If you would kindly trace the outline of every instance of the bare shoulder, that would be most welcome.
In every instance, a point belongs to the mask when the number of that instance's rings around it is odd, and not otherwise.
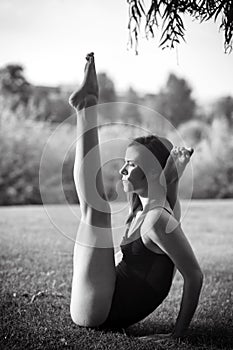
[[[145,218],[145,222],[149,223],[147,224],[152,224],[154,225],[159,224],[157,225],[166,224],[169,220],[173,220],[177,222],[177,221],[172,213],[169,213],[165,208],[161,207],[157,207],[152,209],[146,214]]]
[[[176,220],[174,216],[168,213],[165,209],[155,208],[148,213],[146,222],[148,226],[147,235],[151,243],[152,242],[168,255],[174,263],[183,276],[188,279],[196,272],[200,273],[200,267],[195,256],[191,246],[181,227],[180,223]]]
[[[174,232],[175,228],[176,228],[180,226],[180,224],[173,215],[168,212],[168,211],[161,207],[157,208],[154,208],[149,211],[146,216],[143,224],[144,228],[148,232],[148,236],[153,235],[151,236],[157,235]]]

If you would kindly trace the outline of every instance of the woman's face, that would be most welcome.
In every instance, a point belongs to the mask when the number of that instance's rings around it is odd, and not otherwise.
[[[133,145],[128,147],[126,151],[125,158],[125,162],[123,166],[119,171],[122,176],[123,187],[125,192],[135,192],[139,194],[143,193],[147,190],[148,184],[147,182],[148,177],[144,175],[148,173],[148,164],[150,160],[148,156],[148,150],[146,151],[144,146],[141,147],[137,145],[137,146]]]

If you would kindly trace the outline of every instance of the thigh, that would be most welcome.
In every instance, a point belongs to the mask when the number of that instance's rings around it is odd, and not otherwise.
[[[77,234],[77,238],[75,243],[73,261],[73,274],[71,300],[71,315],[74,322],[82,326],[96,326],[105,320],[109,312],[115,285],[115,266],[111,227],[106,227],[105,222],[98,222],[98,226],[93,225],[93,222],[84,218],[80,223]]]

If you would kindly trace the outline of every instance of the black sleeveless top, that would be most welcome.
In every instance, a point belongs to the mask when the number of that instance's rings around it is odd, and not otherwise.
[[[174,271],[174,264],[167,254],[156,253],[147,248],[143,242],[140,235],[139,238],[132,240],[128,243],[123,239],[121,246],[121,250],[123,254],[122,262],[122,266],[129,268],[133,272],[135,276],[147,283],[154,289],[158,290],[158,281],[159,283],[159,288],[164,289],[168,288],[170,286]],[[166,207],[162,207],[168,212],[171,213]]]
[[[174,270],[174,264],[170,258],[165,254],[157,254],[148,249],[144,244],[141,237],[127,243],[128,240],[123,240],[121,247],[123,257],[121,261],[116,267],[116,283],[110,311],[106,321],[100,326],[104,328],[121,327],[126,327],[139,321],[146,317],[158,307],[167,296],[171,287]]]

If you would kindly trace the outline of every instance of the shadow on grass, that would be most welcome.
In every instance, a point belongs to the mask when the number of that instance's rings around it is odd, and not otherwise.
[[[224,326],[221,324],[215,323],[214,327],[206,325],[207,326],[202,326],[196,327],[194,331],[189,335],[189,343],[193,345],[195,347],[203,345],[208,348],[210,349],[214,348],[221,349],[232,349],[233,347],[233,340],[232,325],[227,327],[227,326],[228,325]]]
[[[232,324],[231,320],[225,320],[226,324],[225,325],[216,323],[214,326],[203,325],[197,326],[189,331],[188,335],[180,341],[172,343],[177,343],[176,349],[214,349],[226,349],[233,350],[233,341]],[[171,329],[167,329],[166,325],[159,324],[154,331],[150,330],[155,327],[151,327],[150,322],[144,322],[142,326],[138,325],[133,326],[127,329],[126,332],[127,335],[136,337],[141,336],[147,336],[152,335],[158,333],[167,333],[171,332]]]

